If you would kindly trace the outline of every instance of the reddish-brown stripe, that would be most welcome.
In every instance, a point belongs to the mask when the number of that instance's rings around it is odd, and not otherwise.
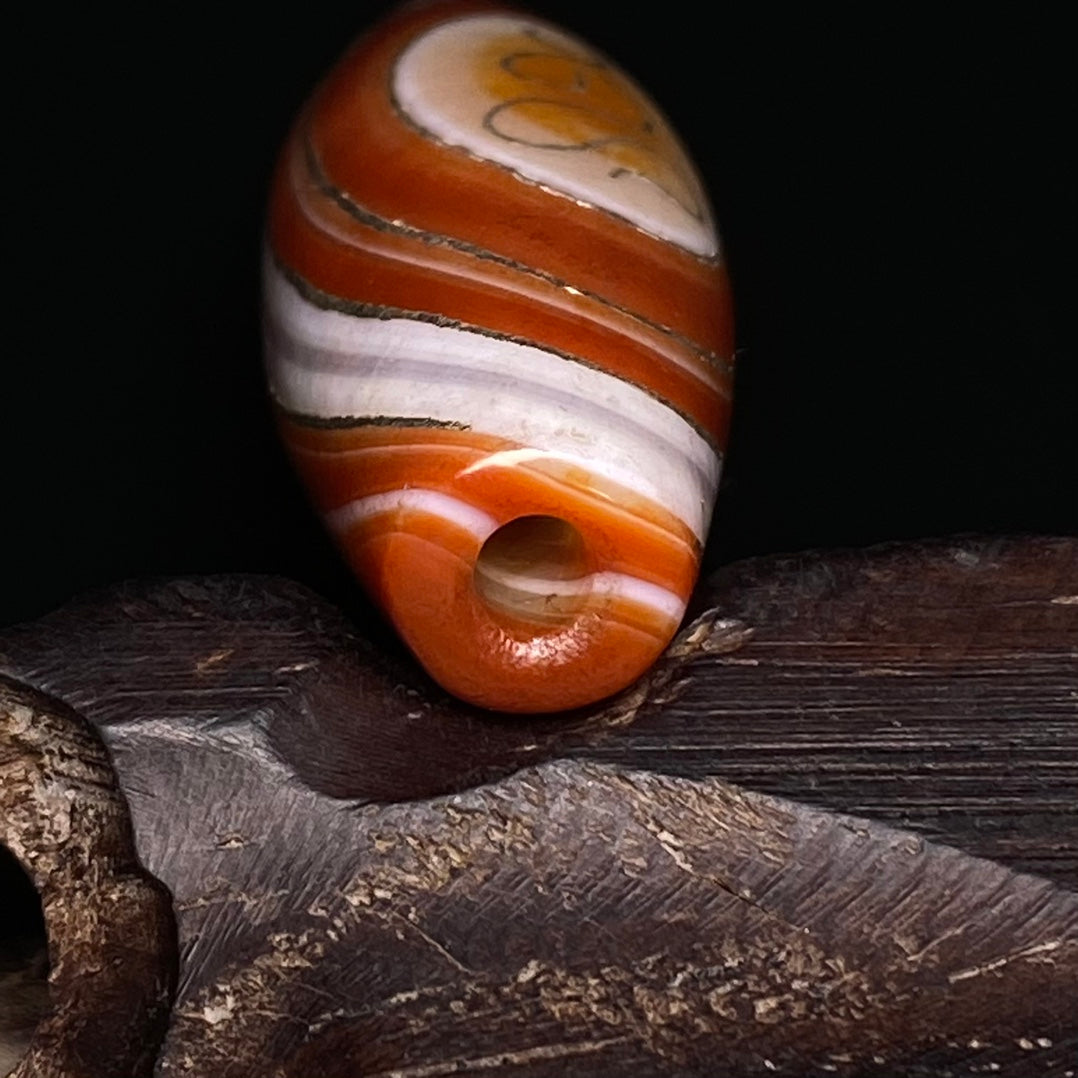
[[[300,153],[294,149],[290,168],[283,168],[274,189],[271,242],[280,259],[314,287],[334,298],[406,310],[433,312],[467,324],[476,325],[578,357],[649,390],[692,421],[720,449],[724,447],[729,426],[730,380],[675,338],[648,327],[584,294],[574,295],[547,281],[453,247],[431,245],[416,237],[380,231],[351,217],[310,182]],[[698,376],[664,356],[658,349],[675,350]],[[700,379],[719,385],[721,393]]]
[[[308,429],[285,418],[281,428],[300,475],[320,511],[328,512],[364,497],[409,487],[443,492],[484,511],[500,523],[530,515],[550,515],[569,521],[583,533],[589,558],[588,571],[619,572],[645,580],[687,598],[695,580],[699,548],[685,525],[650,501],[582,471],[545,461],[541,466],[480,467],[467,471],[490,455],[490,441],[466,431],[428,430],[424,428],[365,427],[352,430]]]

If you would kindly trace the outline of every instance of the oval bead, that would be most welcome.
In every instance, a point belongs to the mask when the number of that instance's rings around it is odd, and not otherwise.
[[[582,41],[528,15],[478,2],[406,8],[355,44],[309,101],[284,148],[271,192],[264,283],[267,372],[284,441],[305,486],[354,571],[428,671],[447,690],[484,708],[551,712],[588,704],[627,687],[659,657],[679,625],[699,569],[729,424],[733,331],[728,281],[708,203],[695,169],[657,107],[622,73]]]

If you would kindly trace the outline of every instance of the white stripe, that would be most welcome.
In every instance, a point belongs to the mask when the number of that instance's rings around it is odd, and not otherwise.
[[[591,594],[607,594],[624,598],[645,606],[649,606],[660,611],[676,622],[680,622],[685,612],[686,603],[674,593],[650,582],[623,574],[604,572],[592,575]]]
[[[417,509],[442,518],[473,534],[482,543],[499,527],[497,521],[487,513],[461,500],[437,491],[410,488],[406,490],[396,490],[369,496],[350,502],[326,514],[325,519],[331,530],[340,533],[356,522],[382,513],[405,509]]]
[[[495,582],[515,591],[541,595],[574,596],[601,595],[622,598],[655,609],[675,621],[680,621],[685,611],[685,602],[673,592],[644,580],[624,574],[611,572],[598,572],[570,580],[555,580],[539,578],[487,567],[483,574]]]
[[[452,327],[405,319],[358,317],[318,307],[303,298],[268,258],[265,283],[267,363],[271,392],[286,410],[320,418],[394,416],[419,417],[463,424],[476,431],[532,448],[610,479],[667,508],[704,541],[719,474],[719,461],[707,442],[677,412],[630,383],[538,348]]]

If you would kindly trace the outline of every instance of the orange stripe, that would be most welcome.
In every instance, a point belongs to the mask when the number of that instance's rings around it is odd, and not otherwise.
[[[412,487],[446,493],[484,511],[501,524],[527,515],[549,515],[571,522],[583,535],[589,559],[587,572],[611,571],[630,575],[665,588],[687,599],[695,582],[700,553],[695,537],[683,523],[655,503],[574,465],[549,459],[523,465],[475,467],[494,452],[514,446],[469,432],[410,428],[372,427],[337,430],[309,429],[287,418],[281,420],[282,434],[302,479],[319,510],[325,513],[370,495]]]
[[[271,242],[278,257],[312,286],[336,298],[411,311],[431,312],[576,356],[652,392],[694,422],[720,450],[725,445],[730,421],[730,374],[715,367],[686,344],[584,294],[573,294],[546,280],[452,247],[431,245],[418,238],[387,232],[362,224],[312,185],[294,147],[290,169],[282,168],[272,196]],[[685,366],[667,357],[672,351]]]
[[[407,10],[358,43],[328,77],[292,137],[298,141],[307,136],[329,180],[358,204],[387,219],[460,240],[551,275],[698,342],[705,349],[726,357],[733,352],[730,283],[724,267],[649,235],[614,216],[520,180],[507,169],[429,140],[401,119],[389,97],[394,59],[414,36],[445,18],[446,8],[437,6]],[[453,14],[491,8],[485,4],[455,4]]]
[[[388,537],[406,535],[438,547],[458,560],[466,577],[466,591],[474,590],[472,576],[480,545],[474,534],[437,515],[411,506],[359,519],[348,527],[342,544],[355,572],[380,603],[388,601],[394,585],[394,578],[384,571],[384,563],[377,553]],[[603,614],[657,636],[668,627],[668,619],[649,607],[623,596],[603,595],[586,599],[585,607],[593,612],[601,609]],[[536,622],[499,612],[498,625],[516,639],[527,639],[533,636],[538,628],[548,628],[548,622]],[[459,596],[442,593],[446,600],[459,601]]]
[[[420,427],[365,426],[335,429],[311,428],[282,415],[279,419],[280,432],[318,511],[325,513],[368,495],[415,485],[443,490],[461,470],[498,451],[516,448],[515,442],[469,431]]]
[[[491,453],[514,446],[509,440],[468,429],[434,426],[377,424],[373,423],[335,427],[300,422],[283,413],[278,415],[283,435],[297,447],[328,453],[340,453],[376,446],[440,445],[450,447],[463,447],[487,453]]]

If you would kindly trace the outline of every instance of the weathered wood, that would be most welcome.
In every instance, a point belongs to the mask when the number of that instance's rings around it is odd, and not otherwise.
[[[287,581],[230,577],[125,585],[0,636],[0,671],[69,703],[101,731],[130,807],[140,858],[172,892],[180,934],[182,976],[158,1075],[437,1075],[454,1073],[712,1075],[719,1065],[734,1074],[1061,1074],[1074,1067],[1078,1030],[1073,1004],[1078,968],[1078,542],[1060,539],[963,540],[751,561],[722,570],[701,595],[701,615],[646,681],[604,707],[564,717],[525,719],[486,715],[447,699],[405,659],[358,634],[327,604]]]
[[[27,1051],[38,1023],[49,1011],[48,964],[45,929],[37,891],[11,853],[0,842],[0,1007],[0,1075],[8,1075]]]
[[[719,571],[702,597],[727,617],[755,628],[751,647],[735,654],[700,655],[681,673],[688,681],[676,701],[643,712],[618,741],[589,756],[685,776],[715,775],[754,789],[891,823],[1078,889],[1078,540],[1033,538],[1018,540],[965,538],[929,544],[894,544],[867,550],[748,560]]]
[[[73,602],[51,617],[0,635],[0,667],[66,700],[104,729],[116,754],[148,717],[198,726],[258,720],[273,747],[305,784],[330,796],[378,800],[417,798],[462,789],[562,755],[693,778],[716,776],[765,792],[891,822],[1078,889],[1078,541],[1065,539],[968,539],[925,544],[898,544],[859,551],[747,560],[723,569],[702,588],[695,611],[716,610],[719,618],[701,621],[695,645],[682,641],[646,680],[607,706],[553,718],[507,718],[473,710],[446,697],[406,658],[357,633],[335,610],[295,584],[233,576],[127,586]]]
[[[58,701],[0,677],[0,841],[19,859],[40,894],[48,937],[50,1011],[38,1024],[30,1049],[13,1073],[18,1078],[100,1078],[104,1065],[114,1078],[141,1078],[151,1073],[168,1017],[176,967],[175,929],[168,892],[138,865],[129,814],[100,738],[86,721]]]

